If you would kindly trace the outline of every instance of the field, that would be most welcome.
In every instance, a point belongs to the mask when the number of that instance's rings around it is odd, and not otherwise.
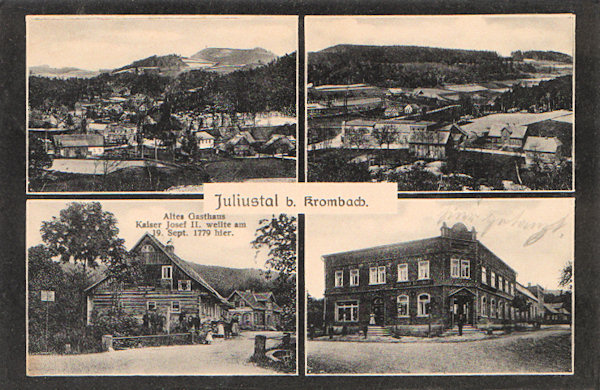
[[[139,164],[121,164],[115,169],[107,169],[105,174],[93,174],[51,171],[42,177],[30,180],[30,191],[39,192],[92,192],[96,191],[113,192],[146,191],[164,191],[173,187],[197,186],[209,182],[238,182],[254,179],[296,178],[296,161],[291,159],[261,158],[250,158],[240,159],[220,158],[203,164],[170,166],[135,166]],[[81,168],[85,173],[99,172],[93,164],[84,164]]]
[[[213,182],[238,182],[245,181],[249,179],[270,178],[296,178],[296,160],[281,159],[273,158],[247,158],[245,159],[231,159],[213,162],[205,165],[205,169]]]

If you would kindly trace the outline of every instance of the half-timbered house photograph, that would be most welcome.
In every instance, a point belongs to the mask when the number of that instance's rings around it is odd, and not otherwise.
[[[295,373],[296,368],[296,217],[289,215],[226,215],[203,212],[202,201],[131,200],[90,201],[36,200],[28,202],[27,259],[28,317],[28,374],[36,376],[57,375],[263,375]]]
[[[351,374],[452,373],[572,373],[572,282],[574,233],[573,229],[574,207],[571,199],[439,200],[399,200],[397,215],[343,217],[344,230],[334,228],[342,223],[340,217],[307,216],[306,241],[313,243],[306,249],[308,306],[307,371],[311,374],[340,373]],[[563,311],[564,316],[559,315],[555,307]]]

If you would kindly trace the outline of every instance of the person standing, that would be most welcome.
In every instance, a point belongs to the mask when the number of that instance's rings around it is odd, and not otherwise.
[[[458,317],[458,326],[459,336],[462,336],[463,332],[464,318],[464,314],[462,313],[460,313]]]

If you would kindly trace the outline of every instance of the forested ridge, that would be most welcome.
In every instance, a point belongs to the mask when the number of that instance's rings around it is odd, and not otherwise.
[[[309,53],[308,73],[310,82],[316,85],[331,84],[367,83],[384,87],[431,87],[445,83],[468,83],[524,77],[530,72],[534,72],[535,68],[528,64],[511,62],[492,51],[481,51],[412,46],[377,46],[355,45],[338,45],[317,52]]]
[[[32,109],[44,109],[62,107],[72,109],[75,103],[79,101],[108,97],[124,89],[128,89],[131,94],[142,94],[152,98],[164,98],[172,102],[173,110],[196,109],[211,106],[217,110],[236,112],[256,112],[272,110],[295,114],[296,88],[296,54],[292,53],[279,58],[267,65],[251,69],[245,69],[226,74],[220,74],[199,70],[185,72],[173,77],[159,74],[133,74],[127,73],[114,75],[105,73],[89,79],[76,78],[64,79],[29,76],[29,104]],[[147,61],[143,66],[149,66]]]

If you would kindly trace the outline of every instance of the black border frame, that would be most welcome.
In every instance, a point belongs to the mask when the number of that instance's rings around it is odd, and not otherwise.
[[[2,215],[0,237],[3,243],[1,295],[2,303],[0,346],[5,363],[0,370],[0,384],[5,388],[112,388],[116,386],[152,388],[263,388],[273,386],[284,388],[335,388],[339,387],[408,388],[423,387],[474,388],[592,388],[600,386],[600,376],[597,341],[600,335],[600,295],[596,290],[599,267],[594,255],[600,251],[598,222],[599,212],[600,167],[598,162],[600,119],[596,118],[600,104],[600,44],[600,0],[535,1],[531,0],[502,2],[467,0],[365,0],[296,0],[288,1],[234,0],[219,2],[215,0],[115,1],[94,0],[33,1],[8,0],[0,4],[0,54],[1,83],[0,106],[1,141],[0,204]],[[304,376],[304,344],[299,341],[298,376],[292,377],[49,377],[25,377],[25,204],[27,198],[94,199],[169,199],[169,195],[160,194],[152,195],[25,195],[25,14],[105,14],[275,14],[299,16],[299,39],[298,110],[299,152],[304,144],[304,41],[302,32],[304,15],[414,14],[457,14],[576,13],[576,144],[576,193],[531,194],[531,196],[572,196],[576,198],[575,339],[575,375],[479,376],[412,376],[402,377],[368,376],[342,377],[330,376],[310,377]],[[298,340],[304,340],[304,229],[304,215],[299,215],[299,239]],[[402,194],[398,197],[432,198],[529,197],[529,194]],[[301,181],[305,161],[301,160],[298,167]],[[202,196],[184,195],[177,199],[197,198]]]

